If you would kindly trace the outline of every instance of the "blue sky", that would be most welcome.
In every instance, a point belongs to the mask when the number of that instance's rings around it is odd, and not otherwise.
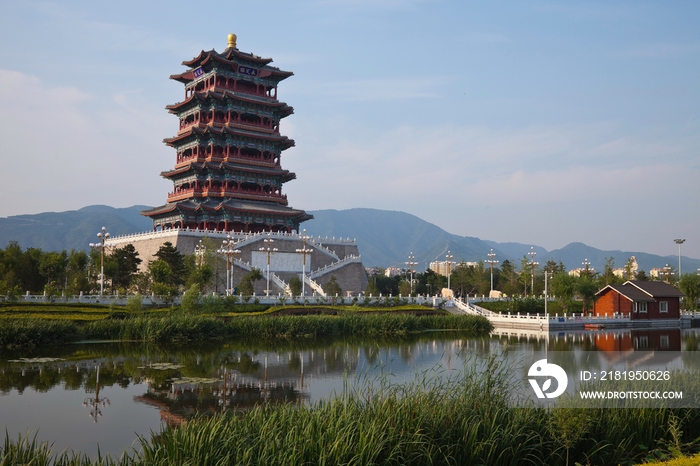
[[[535,244],[552,250],[577,240],[601,249],[637,250],[664,255],[678,254],[673,238],[686,238],[683,255],[700,256],[700,2],[617,2],[368,0],[155,2],[35,1],[0,1],[0,132],[3,181],[0,185],[0,216],[78,209],[86,205],[162,205],[172,185],[158,175],[174,165],[175,153],[161,141],[177,132],[177,120],[163,108],[184,98],[182,84],[167,79],[202,50],[224,50],[228,32],[238,34],[238,49],[274,59],[274,65],[296,74],[280,85],[278,97],[295,108],[295,114],[283,120],[280,131],[296,140],[296,147],[284,152],[281,163],[298,177],[284,186],[292,206],[308,210],[368,207],[409,212],[459,235]]]

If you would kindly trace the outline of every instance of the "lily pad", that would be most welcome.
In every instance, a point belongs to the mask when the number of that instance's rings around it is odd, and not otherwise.
[[[139,366],[139,369],[144,369],[165,370],[177,370],[185,367],[185,365],[170,363],[153,363],[145,366]]]
[[[8,360],[8,362],[17,363],[44,363],[60,361],[64,361],[64,359],[60,358],[55,358],[46,357],[42,358],[21,358],[13,360]]]
[[[215,378],[211,378],[189,377],[184,377],[182,378],[172,379],[172,383],[177,384],[207,384],[219,382],[221,381],[221,379]]]

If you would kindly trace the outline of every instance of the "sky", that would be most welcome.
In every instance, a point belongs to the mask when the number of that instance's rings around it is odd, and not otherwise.
[[[700,257],[700,1],[498,1],[380,0],[218,1],[63,1],[0,0],[0,159],[2,163],[0,216],[71,210],[98,203],[116,207],[163,205],[173,185],[158,174],[175,166],[175,152],[161,141],[177,133],[178,121],[164,106],[184,100],[184,86],[168,77],[186,69],[180,64],[206,50],[224,51],[229,33],[237,33],[239,50],[274,59],[272,65],[295,73],[279,85],[278,98],[294,107],[295,113],[281,121],[281,133],[295,139],[296,146],[282,153],[282,166],[298,175],[283,187],[292,207],[310,210],[364,207],[408,212],[458,235],[496,241],[532,244],[551,250],[579,241],[600,249],[677,255],[676,238],[684,238],[683,256]]]

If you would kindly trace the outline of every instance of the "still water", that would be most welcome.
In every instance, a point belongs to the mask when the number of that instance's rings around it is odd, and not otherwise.
[[[380,380],[398,383],[425,376],[447,377],[463,368],[465,361],[494,354],[531,359],[549,351],[598,351],[613,356],[642,350],[679,352],[700,351],[700,329],[675,330],[628,330],[520,335],[494,335],[482,338],[463,338],[449,332],[436,332],[405,339],[344,339],[328,341],[263,343],[252,341],[236,341],[206,346],[168,348],[137,344],[101,343],[72,345],[50,353],[0,354],[0,426],[13,438],[28,432],[54,444],[54,451],[73,450],[94,456],[99,452],[116,456],[138,446],[137,438],[158,431],[167,424],[177,424],[197,413],[212,413],[227,409],[242,412],[259,403],[310,403],[339,394],[369,380]]]

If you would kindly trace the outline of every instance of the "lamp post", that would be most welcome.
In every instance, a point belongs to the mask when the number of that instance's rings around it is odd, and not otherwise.
[[[409,257],[409,261],[404,263],[409,266],[410,272],[410,284],[411,296],[413,293],[413,277],[414,267],[417,263],[413,260],[416,258],[414,257],[412,252],[410,252]]]
[[[258,249],[263,252],[266,252],[267,256],[267,262],[266,273],[267,277],[266,296],[270,297],[269,296],[270,286],[269,288],[270,278],[270,259],[271,253],[279,251],[277,250],[279,249],[271,247],[274,242],[271,238],[271,234],[272,233],[268,232],[268,238],[263,240],[266,246]]]
[[[496,255],[493,250],[494,249],[491,249],[489,255],[488,253],[489,260],[485,261],[486,263],[490,265],[490,291],[493,291],[494,287],[493,286],[493,269],[495,264],[499,263],[499,261],[493,259]]]
[[[203,264],[205,253],[206,255],[206,247],[203,243],[202,239],[200,239],[198,244],[195,247],[195,255],[197,259],[197,268],[201,268]]]
[[[537,253],[534,251],[534,247],[531,247],[531,251],[526,254],[530,256],[530,260],[529,264],[531,267],[531,292],[534,297],[534,281],[535,267],[540,264],[539,263],[534,261],[534,259]]]
[[[661,269],[663,270],[659,273],[665,276],[665,279],[666,283],[669,283],[670,279],[671,272],[671,268],[668,263],[666,266]]]
[[[97,367],[95,397],[91,397],[85,398],[82,405],[84,407],[89,407],[90,411],[89,415],[93,420],[94,423],[97,423],[97,418],[102,416],[102,408],[110,405],[110,400],[104,397],[100,398],[99,391],[100,391],[99,378],[99,373],[100,367],[98,363]]]
[[[586,276],[590,276],[591,275],[591,271],[593,271],[593,268],[591,267],[591,263],[589,262],[587,258],[582,262]]]
[[[217,251],[220,255],[224,255],[226,259],[226,295],[229,296],[233,295],[234,286],[233,271],[233,267],[235,260],[235,256],[241,253],[241,251],[235,248],[237,242],[229,235],[227,235],[227,239],[222,241],[222,247]]]
[[[104,260],[105,242],[110,236],[105,227],[103,226],[101,230],[97,235],[97,236],[101,243],[90,243],[89,245],[91,249],[99,249],[101,254],[100,284],[100,297],[104,296],[103,295],[104,287]]]
[[[449,249],[448,252],[446,256],[447,271],[448,285],[448,289],[451,289],[450,282],[451,284],[451,264],[452,264],[451,260],[453,257],[450,253]]]
[[[302,255],[302,296],[305,296],[305,278],[306,260],[306,256],[311,254],[314,250],[306,247],[306,242],[309,238],[306,234],[306,229],[303,229],[303,234],[300,239],[302,240],[302,249],[296,249],[296,252]]]
[[[674,243],[678,244],[678,261],[679,265],[678,270],[678,275],[679,281],[682,276],[681,271],[681,245],[687,240],[683,239],[674,239]]]
[[[544,310],[545,316],[548,316],[548,276],[553,276],[554,272],[548,272],[545,267],[544,274],[544,282],[545,286],[544,293]]]

